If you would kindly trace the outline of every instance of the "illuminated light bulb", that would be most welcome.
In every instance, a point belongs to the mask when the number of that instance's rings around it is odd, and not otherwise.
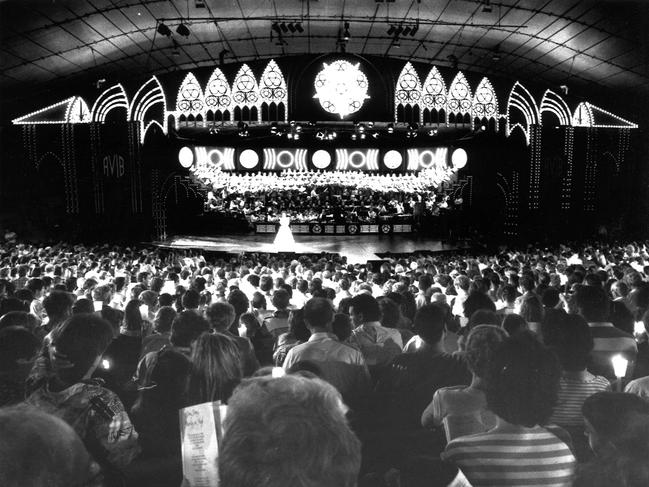
[[[611,360],[612,366],[613,364],[614,373],[617,378],[621,378],[625,377],[628,365],[628,360],[619,354],[612,357]]]
[[[178,155],[178,159],[181,166],[185,168],[190,168],[194,161],[194,155],[191,149],[185,146],[181,148]]]
[[[280,378],[285,376],[286,374],[285,370],[281,367],[273,367],[272,372],[272,377],[275,378]]]
[[[110,361],[106,359],[102,359],[102,360],[101,364],[103,369],[108,370],[112,367],[111,366]]]

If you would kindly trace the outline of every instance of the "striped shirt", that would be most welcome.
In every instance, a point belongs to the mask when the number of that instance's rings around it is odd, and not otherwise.
[[[547,429],[539,426],[531,428],[520,427],[520,432],[510,433],[493,431],[458,438],[450,442],[441,458],[455,464],[461,469],[474,487],[507,486],[539,486],[570,487],[573,477],[576,461],[568,445]]]
[[[557,405],[550,420],[551,423],[564,427],[569,426],[579,426],[583,425],[583,419],[581,408],[585,400],[590,396],[598,392],[607,391],[611,391],[611,386],[609,382],[605,377],[593,375],[586,371],[584,377],[569,377],[565,374],[560,380],[560,386]]]
[[[615,378],[611,363],[611,359],[614,355],[621,354],[629,361],[629,366],[627,370],[627,377],[631,377],[633,372],[633,367],[637,354],[637,346],[634,337],[617,328],[613,324],[606,322],[596,322],[592,323],[588,323],[593,337],[594,347],[591,355],[592,359],[588,370],[594,374],[603,375],[611,379]]]

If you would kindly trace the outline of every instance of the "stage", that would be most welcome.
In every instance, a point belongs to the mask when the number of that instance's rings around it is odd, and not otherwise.
[[[349,263],[365,263],[369,260],[379,260],[387,254],[395,254],[419,252],[434,253],[461,250],[471,248],[466,242],[462,241],[453,244],[437,239],[410,234],[395,234],[387,235],[367,234],[354,236],[346,235],[294,235],[296,242],[292,252],[302,254],[334,253],[346,256]],[[273,244],[275,235],[246,234],[248,235],[232,235],[208,237],[202,236],[181,235],[173,236],[163,241],[153,242],[153,245],[165,248],[192,249],[199,248],[208,251],[233,253],[237,254],[244,252],[278,253]]]

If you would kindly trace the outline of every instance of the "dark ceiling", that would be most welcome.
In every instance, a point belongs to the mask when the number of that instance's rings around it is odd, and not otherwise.
[[[68,94],[71,87],[86,86],[106,77],[110,83],[219,63],[219,54],[226,50],[223,61],[230,63],[300,54],[340,52],[346,21],[349,25],[349,40],[343,43],[347,53],[382,56],[430,63],[470,71],[556,87],[566,84],[572,93],[583,97],[603,95],[630,102],[649,99],[649,1],[529,0],[420,0],[346,0],[0,0],[0,93],[4,107],[21,103],[24,113],[36,108],[32,100],[47,94],[51,103],[61,99],[57,92]],[[300,23],[303,32],[287,30],[280,38],[272,28],[273,22]],[[415,34],[403,33],[397,39],[387,31],[392,23],[396,28],[417,27]],[[161,20],[173,31],[169,38],[156,32]],[[190,28],[186,38],[175,31],[181,21]]]

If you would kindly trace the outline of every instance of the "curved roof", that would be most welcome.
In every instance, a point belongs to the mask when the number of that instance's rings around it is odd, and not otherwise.
[[[422,61],[505,78],[541,83],[556,90],[563,85],[585,97],[614,93],[649,99],[649,5],[643,1],[535,0],[393,0],[4,0],[0,0],[0,91],[3,103],[29,100],[35,94],[49,94],[51,101],[62,98],[52,93],[107,80],[108,85],[128,79],[199,67],[300,54],[315,54],[340,51],[364,55],[380,55],[407,60]],[[189,29],[186,37],[175,30],[182,23]],[[170,29],[170,35],[160,34],[162,23]]]

